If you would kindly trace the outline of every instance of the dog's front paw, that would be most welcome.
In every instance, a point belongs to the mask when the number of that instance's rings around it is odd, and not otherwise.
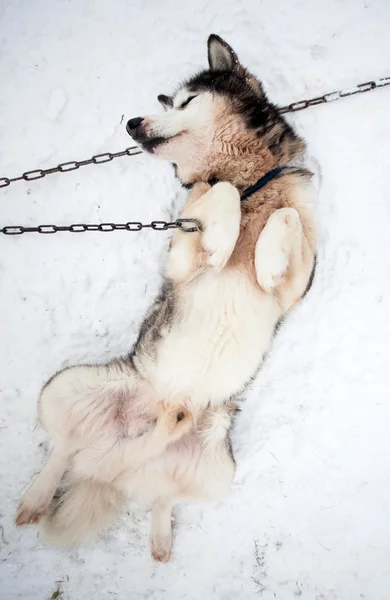
[[[292,248],[297,235],[301,229],[301,225],[299,215],[295,209],[291,208],[284,208],[276,210],[269,218],[265,227],[261,233],[257,242],[255,252],[255,266],[258,282],[261,288],[267,292],[271,291],[283,281],[288,269],[291,258]]]

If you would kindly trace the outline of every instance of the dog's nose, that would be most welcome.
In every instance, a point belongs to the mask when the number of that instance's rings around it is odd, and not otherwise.
[[[129,134],[132,135],[138,127],[139,127],[143,120],[143,118],[139,117],[138,117],[130,119],[127,123],[126,128],[126,129]]]

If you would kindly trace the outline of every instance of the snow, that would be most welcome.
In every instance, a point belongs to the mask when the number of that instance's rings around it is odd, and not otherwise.
[[[316,170],[319,197],[315,204],[319,227],[319,265],[313,289],[279,332],[271,354],[242,407],[233,439],[238,465],[233,491],[220,503],[179,507],[176,513],[173,560],[167,565],[153,563],[148,548],[149,517],[134,506],[100,542],[71,552],[43,546],[34,528],[16,529],[12,520],[21,494],[47,458],[48,438],[36,424],[38,388],[55,370],[72,363],[107,360],[130,348],[144,313],[158,287],[169,234],[160,232],[29,235],[0,238],[1,358],[0,487],[0,598],[49,599],[59,586],[62,600],[90,599],[163,600],[293,600],[388,600],[390,587],[390,472],[389,399],[390,278],[388,265],[390,246],[390,126],[388,116],[390,87],[287,116],[308,142],[308,164]],[[211,31],[224,36],[244,63],[262,79],[271,98],[280,105],[389,76],[390,39],[388,35],[390,4],[385,0],[261,0],[194,0],[190,3],[115,0],[0,0],[0,175],[17,176],[23,171],[131,146],[124,127],[127,118],[157,111],[156,95],[170,92],[178,81],[206,63],[206,38]],[[169,166],[143,154],[29,183],[18,182],[1,191],[0,225],[167,219],[176,217],[184,196]]]

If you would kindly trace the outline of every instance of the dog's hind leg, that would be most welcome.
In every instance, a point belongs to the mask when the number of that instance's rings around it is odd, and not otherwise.
[[[233,415],[237,409],[234,403],[220,406],[216,409],[208,409],[202,418],[203,422],[199,423],[199,430],[195,436],[188,438],[181,444],[174,446],[163,455],[162,459],[164,463],[161,469],[163,476],[159,481],[156,470],[151,469],[149,486],[156,490],[155,500],[152,505],[151,518],[151,550],[154,558],[162,562],[170,561],[172,542],[172,527],[171,522],[172,506],[182,501],[215,500],[220,498],[227,493],[231,485],[235,470],[235,463],[231,449],[229,434]]]
[[[42,517],[47,511],[64,473],[68,465],[69,456],[59,444],[53,451],[48,462],[32,483],[24,495],[18,507],[15,520],[17,526],[38,523]]]
[[[39,402],[39,412],[41,423],[54,440],[55,448],[47,464],[24,495],[16,514],[16,524],[20,525],[39,522],[42,517],[46,513],[71,459],[77,451],[97,443],[103,438],[112,437],[115,442],[115,428],[119,404],[123,394],[123,406],[127,395],[131,406],[131,391],[136,389],[136,378],[125,374],[114,367],[106,366],[99,367],[87,366],[66,368],[53,377],[43,388]]]
[[[167,562],[171,559],[172,543],[172,522],[171,524],[173,502],[172,499],[162,499],[162,498],[155,501],[151,510],[151,548],[152,556],[157,560],[163,562]]]
[[[189,280],[207,267],[212,267],[219,271],[226,265],[234,249],[239,235],[241,215],[240,198],[238,190],[228,182],[219,182],[212,188],[207,184],[203,183],[197,184],[181,215],[182,218],[195,218],[201,222],[202,231],[197,233],[176,232],[172,240],[171,246],[167,261],[166,270],[167,277],[175,281],[181,283]]]

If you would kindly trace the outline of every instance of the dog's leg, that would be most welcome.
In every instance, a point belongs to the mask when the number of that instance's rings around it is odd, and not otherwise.
[[[266,292],[269,292],[280,284],[288,269],[292,254],[295,246],[302,247],[302,229],[300,219],[297,211],[292,208],[284,208],[275,211],[269,218],[257,242],[255,252],[255,266],[258,283]]]
[[[240,198],[238,190],[228,182],[220,182],[211,188],[206,184],[198,184],[194,191],[181,216],[183,218],[194,218],[199,220],[202,226],[202,233],[185,233],[178,231],[173,238],[166,266],[166,275],[175,282],[183,282],[191,278],[205,268],[210,266],[220,271],[226,265],[233,251],[239,235],[241,215]]]
[[[172,523],[171,525],[172,509],[173,503],[171,499],[158,499],[153,504],[151,512],[151,548],[152,556],[157,560],[163,562],[167,562],[171,559],[172,541]]]
[[[259,237],[255,251],[255,265],[258,283],[267,292],[272,292],[273,289],[278,288],[279,303],[283,312],[292,308],[304,295],[314,268],[315,256],[313,248],[303,231],[302,224],[298,212],[292,208],[284,208],[276,211],[271,215]]]
[[[17,526],[28,524],[35,524],[39,522],[42,517],[47,511],[68,464],[69,457],[60,446],[54,449],[48,462],[27,490],[22,499],[17,510],[15,521]]]
[[[240,231],[241,210],[240,203],[240,196],[238,191],[232,184],[225,182],[220,182],[213,187],[202,197],[197,206],[194,206],[194,213],[200,220],[203,226],[203,231],[201,241],[202,246],[206,253],[205,261],[207,265],[220,270],[226,265],[235,247]]]

